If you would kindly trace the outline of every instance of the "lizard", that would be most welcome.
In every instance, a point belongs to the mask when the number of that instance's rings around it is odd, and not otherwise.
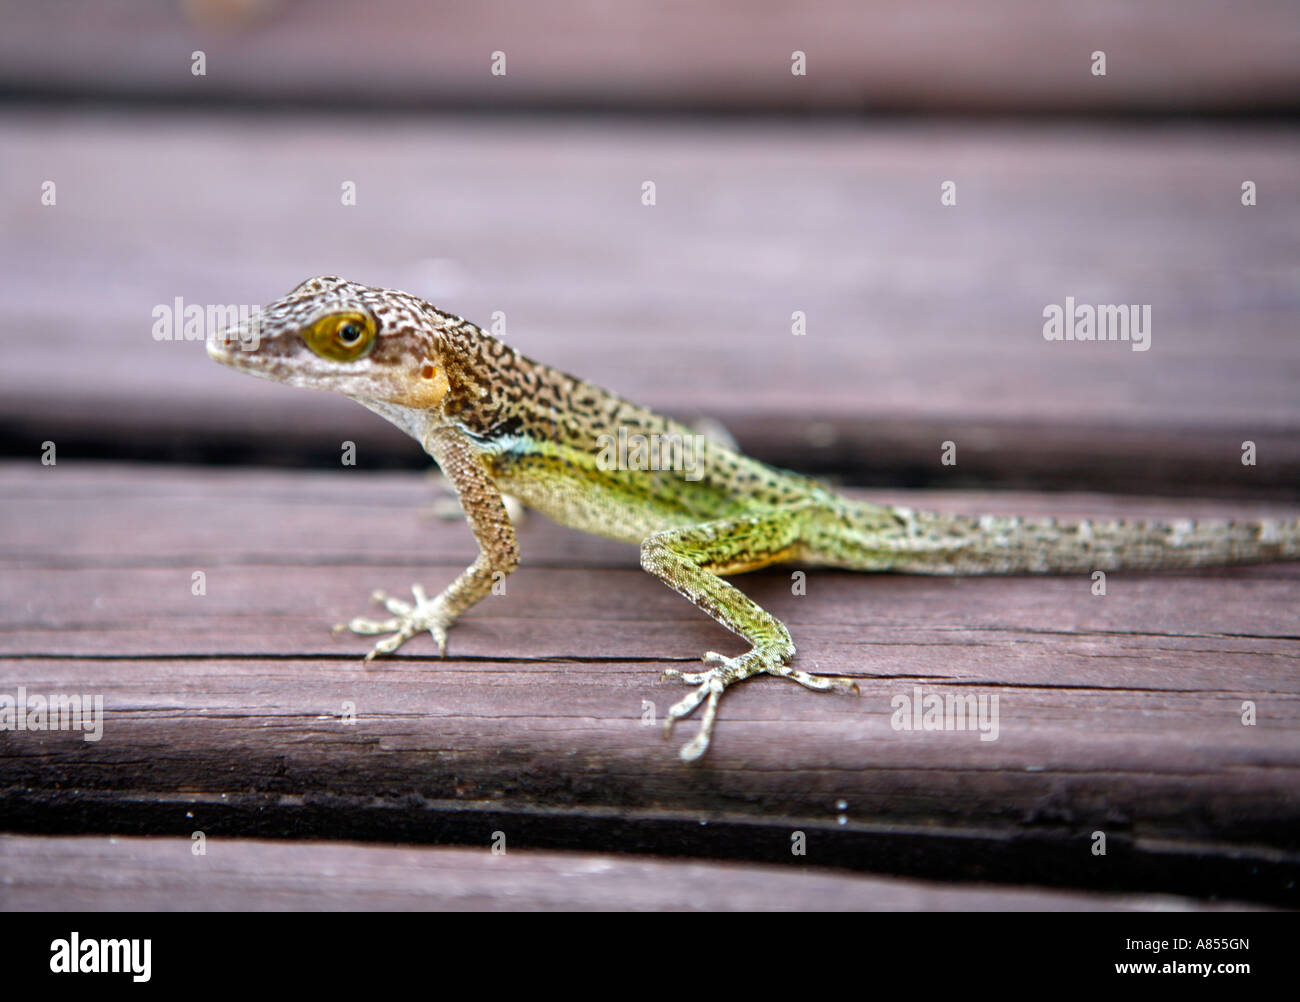
[[[724,578],[781,563],[939,575],[1093,572],[1097,570],[1171,568],[1300,558],[1300,521],[1291,519],[1217,522],[1078,521],[939,514],[851,499],[808,476],[767,465],[715,441],[699,441],[695,466],[610,461],[609,441],[620,434],[684,443],[691,429],[581,379],[529,359],[474,324],[404,292],[323,276],[309,279],[247,320],[207,339],[209,357],[239,371],[293,386],[341,392],[394,424],[422,445],[453,485],[480,551],[475,560],[434,599],[414,584],[411,602],[377,590],[372,597],[390,614],[384,618],[357,617],[334,628],[362,635],[383,635],[364,660],[391,653],[425,630],[445,656],[448,628],[520,563],[516,535],[502,498],[510,495],[565,526],[639,546],[641,566],[750,645],[736,657],[706,651],[699,673],[668,668],[662,673],[693,688],[665,714],[664,732],[704,705],[697,732],[678,752],[689,763],[709,748],[721,696],[733,685],[762,673],[788,679],[810,690],[857,693],[853,679],[812,675],[793,666],[796,650],[786,626]]]

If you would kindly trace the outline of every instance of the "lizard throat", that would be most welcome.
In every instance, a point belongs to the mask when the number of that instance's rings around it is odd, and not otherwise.
[[[423,445],[431,429],[439,423],[436,419],[436,412],[429,409],[412,407],[390,401],[385,401],[361,397],[353,397],[358,403],[384,418]]]

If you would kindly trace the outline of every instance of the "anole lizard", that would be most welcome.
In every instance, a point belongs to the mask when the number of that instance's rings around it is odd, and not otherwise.
[[[473,324],[403,292],[355,284],[336,277],[317,277],[264,308],[256,319],[256,341],[246,324],[208,341],[210,357],[232,368],[289,385],[342,392],[416,438],[451,480],[481,552],[471,565],[433,600],[416,584],[412,603],[375,592],[391,618],[351,620],[345,627],[358,634],[385,634],[366,658],[389,653],[426,629],[445,653],[447,631],[460,615],[489,593],[495,576],[512,572],[518,564],[517,538],[502,502],[503,492],[579,531],[640,544],[641,566],[751,645],[735,658],[708,651],[703,672],[665,671],[695,688],[666,712],[665,732],[704,703],[700,730],[679,752],[684,760],[698,759],[708,747],[721,695],[730,685],[761,673],[787,678],[811,690],[858,691],[852,680],[815,676],[793,667],[795,647],[785,626],[723,577],[787,561],[860,570],[935,574],[1064,573],[1294,559],[1300,556],[1300,521],[1147,524],[1110,521],[1061,525],[1052,520],[940,515],[850,500],[808,477],[773,468],[714,442],[703,443],[696,469],[631,469],[607,462],[606,445],[617,433],[686,440],[692,430],[563,372],[529,360]]]

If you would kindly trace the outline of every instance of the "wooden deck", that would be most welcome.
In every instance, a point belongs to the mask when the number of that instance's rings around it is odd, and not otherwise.
[[[1111,573],[1100,597],[1087,576],[949,580],[810,571],[805,595],[792,595],[788,569],[737,581],[790,626],[805,669],[856,678],[861,696],[816,695],[774,678],[746,682],[724,700],[711,753],[690,767],[653,723],[686,690],[658,675],[736,641],[638,568],[636,549],[578,535],[533,515],[520,526],[522,568],[457,626],[444,659],[426,636],[367,668],[363,638],[329,635],[329,624],[367,611],[370,591],[443,586],[476,552],[466,527],[421,514],[439,491],[417,446],[348,400],[260,383],[210,364],[199,341],[154,338],[158,306],[266,303],[315,273],[404,288],[485,325],[503,312],[511,345],[678,418],[715,417],[756,457],[846,483],[861,496],[947,510],[1069,517],[1294,517],[1300,508],[1300,132],[1277,114],[1295,110],[1297,19],[1291,5],[1269,0],[1220,30],[1211,11],[1101,3],[1083,28],[1018,1],[944,6],[946,31],[932,32],[901,3],[874,4],[870,25],[833,0],[801,43],[817,71],[793,86],[785,60],[802,21],[773,4],[739,32],[731,5],[662,15],[634,2],[596,20],[588,4],[489,4],[504,35],[469,17],[434,33],[421,6],[390,0],[326,59],[348,18],[344,5],[151,3],[133,24],[81,2],[76,31],[46,4],[11,11],[0,44],[0,187],[9,194],[0,233],[5,360],[0,369],[0,692],[102,696],[103,736],[0,729],[0,909],[452,908],[1203,909],[1300,905],[1300,563],[1182,573]],[[1042,310],[1067,298],[1153,307],[1152,348],[1044,341]],[[896,729],[895,701],[917,694],[997,700],[998,736]],[[1080,77],[1097,45],[1111,51],[1111,77]],[[251,19],[223,34],[202,21],[239,8]],[[486,53],[509,49],[510,77],[487,76]],[[947,112],[927,117],[849,117],[862,109]],[[208,51],[210,77],[188,75],[193,47]],[[971,108],[1031,117],[952,118]],[[356,442],[358,466],[339,467],[345,441]],[[945,180],[957,183],[957,206],[939,205]],[[214,851],[191,855],[196,830]]]
[[[626,0],[601,6],[578,0],[489,0],[472,4],[369,0],[363,13],[346,0],[291,3],[278,0],[130,0],[63,0],[58,4],[12,4],[0,40],[0,88],[26,93],[123,98],[151,102],[287,102],[320,106],[441,107],[759,112],[986,111],[1009,112],[1227,113],[1295,110],[1300,84],[1300,20],[1287,0],[1256,0],[1243,10],[1169,0],[1090,0],[1086,13],[1032,0],[989,0],[976,6],[956,0],[933,0],[920,8],[908,0],[784,2],[698,3],[691,0]],[[1107,77],[1092,77],[1090,55],[1100,47],[1109,57]],[[207,54],[206,76],[190,75],[189,54],[198,48]],[[807,54],[806,76],[790,74],[792,50]],[[489,72],[495,51],[508,57],[504,76]]]
[[[397,657],[363,668],[361,638],[329,636],[328,624],[362,611],[371,588],[439,587],[474,555],[465,526],[418,515],[432,490],[422,474],[263,472],[61,463],[56,468],[11,464],[0,470],[4,690],[103,695],[104,736],[0,732],[1,806],[9,831],[327,838],[481,845],[502,830],[511,846],[803,864],[926,877],[1291,903],[1300,805],[1300,707],[1294,613],[1300,575],[1297,564],[1183,574],[1111,574],[1106,597],[1093,596],[1088,577],[947,580],[812,572],[806,596],[793,596],[783,571],[746,576],[747,591],[789,623],[808,669],[857,678],[862,697],[812,694],[776,679],[748,682],[725,700],[714,747],[701,764],[683,766],[658,730],[642,721],[647,699],[660,712],[683,691],[656,673],[733,643],[723,631],[637,568],[635,548],[584,537],[532,515],[520,530],[525,566],[456,628],[445,660],[418,638]],[[947,509],[1089,515],[1279,513],[1277,506],[928,492],[925,499]],[[998,697],[999,736],[894,730],[891,699],[924,691]],[[791,857],[792,832],[806,832],[807,856]],[[1240,722],[1245,700],[1259,707],[1255,727]],[[1089,852],[1096,831],[1109,840],[1104,859]],[[192,572],[206,574],[206,596],[192,595]],[[916,504],[921,492],[868,495]]]
[[[1162,895],[1089,894],[977,885],[964,886],[773,866],[676,861],[594,853],[560,853],[513,849],[497,856],[480,848],[376,846],[356,843],[213,839],[204,855],[196,855],[189,838],[79,837],[35,837],[0,835],[0,869],[7,877],[0,909],[118,911],[125,899],[140,910],[166,912],[221,911],[491,910],[862,911],[1237,911],[1232,904],[1208,904]]]
[[[1104,129],[1086,126],[645,124],[345,116],[218,116],[0,111],[0,184],[15,191],[57,177],[59,204],[16,211],[0,233],[0,253],[9,271],[0,299],[20,346],[0,369],[0,421],[8,454],[32,458],[51,439],[69,456],[337,466],[340,441],[356,441],[361,465],[422,465],[422,456],[401,433],[330,394],[295,394],[210,365],[198,341],[156,341],[152,335],[156,306],[266,303],[317,272],[405,288],[485,325],[502,310],[510,342],[524,352],[671,414],[720,418],[751,453],[779,464],[885,486],[1016,486],[1115,492],[1295,498],[1300,475],[1300,364],[1294,268],[1300,257],[1300,136],[1279,127]],[[1152,348],[1044,341],[1042,309],[1071,295],[1079,302],[1152,304]],[[341,207],[334,149],[340,131],[368,136],[356,207]],[[939,182],[958,180],[958,206],[939,206]],[[1241,178],[1258,184],[1261,205],[1240,205]],[[639,204],[643,178],[658,181],[659,205]],[[941,442],[958,443],[957,466],[940,465]],[[790,334],[792,311],[807,313],[808,335]],[[1256,442],[1258,464],[1241,465],[1242,442]]]

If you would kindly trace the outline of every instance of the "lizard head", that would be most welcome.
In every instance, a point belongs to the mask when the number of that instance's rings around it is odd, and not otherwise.
[[[207,339],[209,357],[239,371],[295,386],[336,391],[355,398],[375,400],[420,409],[437,406],[449,388],[440,356],[440,331],[449,324],[461,323],[460,319],[442,314],[417,297],[402,292],[360,285],[330,275],[306,280],[284,297],[265,306],[255,317]]]

